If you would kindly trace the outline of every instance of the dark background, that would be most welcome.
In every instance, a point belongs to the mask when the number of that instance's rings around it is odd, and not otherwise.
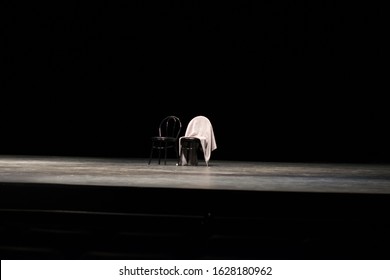
[[[383,8],[373,2],[345,1],[201,1],[2,1],[2,26],[4,37],[2,56],[1,131],[0,154],[95,156],[132,158],[149,156],[150,136],[155,135],[160,120],[167,115],[176,115],[183,121],[183,134],[187,124],[196,115],[207,115],[213,125],[218,148],[212,155],[212,159],[231,160],[341,162],[389,162],[388,110],[384,95],[388,90],[383,70],[386,66],[383,44],[385,37]]]

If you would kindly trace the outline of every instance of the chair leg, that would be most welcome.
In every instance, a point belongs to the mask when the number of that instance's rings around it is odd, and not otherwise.
[[[152,146],[150,153],[150,155],[148,165],[152,164],[151,163],[152,158],[153,154],[153,152],[154,148]]]
[[[186,154],[186,150],[184,146],[182,144],[179,154],[178,165],[181,166],[183,165],[183,161],[182,159],[187,157]]]
[[[168,147],[167,149],[167,143],[165,143],[164,150],[164,165],[166,165],[167,155],[167,151]]]
[[[161,156],[161,150],[159,147],[158,152],[158,163],[160,166]]]
[[[177,156],[177,165],[180,166],[181,164],[181,152],[182,154],[181,149],[178,153],[178,149],[176,150]]]

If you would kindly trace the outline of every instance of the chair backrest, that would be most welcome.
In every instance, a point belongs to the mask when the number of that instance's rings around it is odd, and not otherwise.
[[[205,138],[212,149],[212,150],[216,149],[216,143],[213,129],[212,125],[210,121],[207,117],[203,116],[199,116],[192,118],[188,125],[184,136],[187,137],[192,137]]]
[[[160,122],[159,129],[159,136],[162,137],[168,137],[178,139],[179,136],[182,128],[181,120],[177,117],[172,115],[166,117]]]

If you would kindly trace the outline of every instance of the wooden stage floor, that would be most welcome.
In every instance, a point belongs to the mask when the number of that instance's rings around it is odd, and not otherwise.
[[[390,165],[380,164],[211,161],[208,167],[200,161],[198,166],[177,166],[172,159],[165,166],[154,160],[148,165],[148,159],[40,156],[21,156],[1,155],[0,161],[0,259],[384,259],[390,259]]]
[[[265,162],[222,161],[212,161],[208,167],[200,161],[198,166],[176,166],[174,161],[168,160],[167,165],[159,164],[155,159],[149,166],[146,159],[135,159],[64,157],[12,156],[0,156],[0,183],[34,183],[131,187],[173,188],[223,190],[294,192],[349,193],[382,194],[390,194],[390,164],[361,164]]]

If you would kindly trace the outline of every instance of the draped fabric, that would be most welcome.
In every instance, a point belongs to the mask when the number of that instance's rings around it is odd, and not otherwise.
[[[179,152],[181,149],[181,139],[185,137],[194,137],[199,139],[200,141],[206,164],[207,166],[211,156],[211,152],[218,148],[217,146],[212,125],[209,119],[203,116],[197,116],[190,121],[188,125],[184,136],[180,137],[179,142]],[[187,164],[187,160],[183,154],[180,159],[183,165]]]

